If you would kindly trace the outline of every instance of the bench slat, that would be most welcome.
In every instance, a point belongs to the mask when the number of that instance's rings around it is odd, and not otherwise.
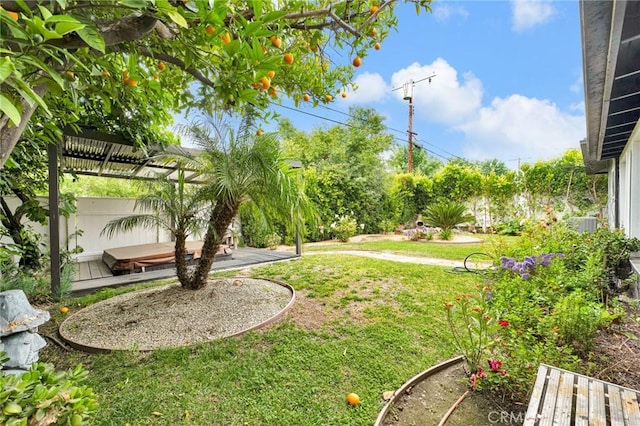
[[[531,426],[535,425],[538,417],[538,413],[543,394],[543,392],[547,377],[548,367],[544,364],[539,366],[536,379],[530,400],[530,402],[525,417],[525,421],[523,426]]]
[[[589,388],[589,424],[593,426],[606,426],[605,396],[604,389],[604,385],[601,381],[590,380]]]
[[[588,426],[589,414],[589,383],[588,379],[584,376],[578,376],[578,382],[576,392],[576,411],[575,426]]]
[[[575,375],[569,372],[563,371],[560,378],[560,382],[553,423],[554,425],[563,426],[570,426],[571,420],[573,395],[574,393],[574,383]]]
[[[624,419],[622,411],[622,403],[621,399],[620,390],[617,386],[611,385],[607,386],[607,390],[609,398],[609,406],[611,426],[624,426]]]
[[[556,402],[558,394],[560,377],[560,371],[556,369],[551,369],[544,398],[543,405],[540,415],[540,419],[539,426],[552,426],[553,422],[556,405]]]
[[[640,410],[638,400],[638,395],[634,392],[627,389],[623,389],[622,394],[622,408],[625,421],[627,425],[631,426],[640,425]]]

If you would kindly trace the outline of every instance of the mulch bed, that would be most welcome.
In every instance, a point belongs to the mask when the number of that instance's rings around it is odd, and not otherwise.
[[[626,305],[627,313],[621,322],[613,325],[609,328],[598,332],[593,350],[594,356],[593,361],[598,365],[593,370],[593,376],[599,379],[637,390],[640,390],[640,312],[637,306]]]

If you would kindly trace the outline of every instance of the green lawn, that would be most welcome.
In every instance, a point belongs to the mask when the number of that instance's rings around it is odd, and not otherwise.
[[[462,260],[471,253],[476,252],[482,252],[494,255],[501,252],[500,247],[519,241],[519,237],[510,237],[500,236],[482,235],[477,237],[483,240],[482,242],[474,243],[466,243],[462,244],[454,243],[428,241],[392,240],[376,240],[353,243],[317,244],[308,244],[304,246],[304,251],[314,252],[319,251],[352,250],[365,250],[386,252],[416,256],[421,256],[457,260]]]
[[[384,391],[395,389],[415,374],[456,354],[448,336],[443,303],[482,284],[481,276],[472,274],[453,274],[443,268],[327,254],[304,257],[296,261],[279,263],[252,270],[252,275],[285,281],[320,305],[329,321],[313,329],[304,328],[290,317],[270,329],[187,348],[162,350],[149,354],[133,352],[96,355],[60,352],[50,345],[40,357],[63,368],[81,361],[90,371],[90,385],[98,395],[100,406],[96,424],[105,425],[288,425],[372,425],[383,404],[381,396]],[[348,392],[357,392],[364,402],[355,409],[344,402]],[[451,251],[466,254],[469,245]],[[84,304],[90,299],[86,298],[76,301]]]

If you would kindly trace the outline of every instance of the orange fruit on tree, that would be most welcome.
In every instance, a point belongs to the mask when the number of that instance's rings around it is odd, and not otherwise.
[[[272,86],[269,90],[269,95],[275,98],[278,96],[278,93],[276,88]]]
[[[272,43],[276,48],[280,48],[281,46],[281,40],[276,36],[272,36],[270,39]]]
[[[275,71],[271,70],[269,71],[268,72],[268,77],[271,79],[273,79],[275,75]]]
[[[220,37],[224,44],[229,44],[231,41],[231,37],[229,33],[227,32],[223,34]]]
[[[270,81],[267,77],[263,77],[258,81],[261,83],[262,87],[264,90],[269,89],[270,85]]]
[[[357,56],[353,59],[352,65],[353,64],[354,67],[359,67],[362,63],[361,57]]]
[[[261,136],[263,134],[263,130],[262,129],[258,129],[256,132],[257,137],[258,136]]]
[[[341,95],[342,98],[346,98],[347,97],[347,93],[346,92],[342,92]]]
[[[166,65],[162,62],[159,62],[157,66],[158,70],[163,71],[166,69]]]
[[[306,102],[310,101],[310,97],[309,94],[305,93],[303,96],[303,100]]]
[[[333,98],[331,95],[325,95],[325,101],[327,102],[331,102]]]
[[[65,72],[65,75],[70,79],[74,79],[75,75],[73,71],[68,70],[68,71]]]
[[[215,29],[212,25],[207,25],[205,28],[205,30],[206,34],[211,35],[214,33]]]
[[[15,21],[18,21],[19,15],[18,13],[11,11],[6,11],[9,16]]]
[[[69,312],[69,308],[65,306],[63,306],[60,308],[60,312],[63,314],[65,314]]]
[[[376,50],[380,50],[381,46],[380,43],[375,43],[374,48]]]
[[[127,77],[127,78],[123,80],[124,83],[129,86],[137,86],[138,82],[135,80]]]
[[[293,63],[294,59],[293,54],[289,53],[286,53],[283,58],[285,64],[290,65]]]
[[[356,406],[356,405],[360,404],[361,401],[359,396],[357,394],[353,393],[349,393],[346,398],[347,403],[352,406]]]
[[[375,14],[379,9],[380,8],[376,5],[372,5],[374,6],[371,6],[370,11],[371,14]]]

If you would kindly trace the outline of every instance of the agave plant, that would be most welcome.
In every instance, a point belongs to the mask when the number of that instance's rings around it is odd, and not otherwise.
[[[424,222],[430,226],[440,227],[443,231],[450,230],[457,225],[462,223],[475,221],[475,217],[472,215],[467,213],[467,208],[462,204],[452,201],[440,201],[440,202],[430,205],[425,211],[423,215]]]

